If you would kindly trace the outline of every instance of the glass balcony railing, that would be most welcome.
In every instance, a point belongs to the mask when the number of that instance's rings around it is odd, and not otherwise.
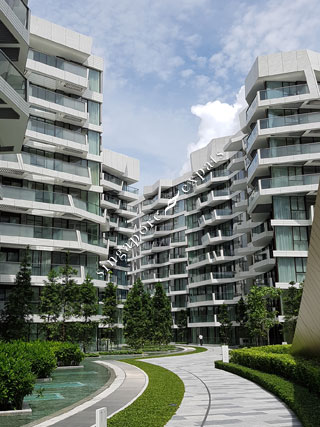
[[[289,126],[314,123],[320,122],[320,112],[313,112],[311,113],[297,114],[293,115],[283,116],[278,116],[270,118],[262,119],[260,121],[260,128],[263,129],[272,128],[276,127]]]
[[[250,178],[254,172],[258,164],[258,156],[257,153],[250,164],[250,166],[248,168],[248,178]]]
[[[32,154],[24,152],[22,152],[22,156],[23,162],[30,165],[37,166],[57,171],[79,176],[85,177],[89,177],[88,168],[77,164],[65,162],[61,160],[42,156],[36,154]]]
[[[33,276],[47,276],[50,271],[53,270],[59,271],[59,269],[65,267],[65,265],[51,264],[53,265],[39,264],[31,264],[31,271]],[[20,268],[20,262],[0,262],[0,274],[7,275],[16,275]],[[72,277],[81,277],[81,267],[71,265],[72,269],[77,272]]]
[[[4,79],[24,100],[27,100],[27,90],[26,79],[20,72],[13,64],[7,56],[0,50],[0,77]]]
[[[211,274],[209,273],[203,273],[201,274],[191,275],[190,278],[191,283],[193,283],[205,281],[211,280]]]
[[[86,135],[58,126],[56,126],[50,123],[47,123],[43,121],[31,118],[30,117],[28,124],[28,129],[32,131],[55,137],[66,140],[74,142],[81,144],[86,144]]]
[[[104,195],[104,199],[107,203],[108,202],[117,206],[119,206],[119,204],[120,200],[116,198],[106,194]]]
[[[119,186],[122,186],[123,181],[119,178],[115,176],[111,175],[107,173],[104,173],[103,176],[104,180],[107,181],[111,182]]]
[[[264,100],[278,98],[293,96],[297,95],[308,94],[309,92],[308,85],[306,84],[301,84],[299,85],[286,86],[275,88],[270,88],[259,92],[260,96],[260,100]]]
[[[288,156],[304,154],[320,153],[320,143],[314,143],[310,144],[298,144],[292,145],[282,146],[260,149],[260,158],[270,158]]]
[[[139,189],[131,186],[124,186],[123,189],[123,191],[129,192],[133,194],[139,194]]]
[[[12,199],[25,200],[46,203],[70,206],[68,195],[60,193],[46,191],[40,190],[36,190],[18,187],[8,186],[2,186],[1,189],[3,197]]]
[[[222,189],[218,190],[214,190],[213,192],[213,196],[216,198],[217,197],[229,196],[230,194],[230,190],[228,189]]]
[[[261,179],[260,182],[261,189],[265,189],[283,187],[297,186],[318,184],[319,182],[320,174],[311,174],[305,175],[282,176],[274,178],[269,178]]]
[[[256,96],[246,111],[246,120],[249,121],[257,107],[258,103],[258,96]]]
[[[217,209],[215,210],[216,216],[225,216],[232,215],[233,212],[232,209]]]
[[[81,231],[81,238],[82,242],[88,244],[103,247],[105,246],[103,239],[93,234],[89,234],[91,233]]]
[[[20,224],[6,223],[0,223],[0,236],[7,236],[24,237],[42,239],[62,240],[71,241],[77,241],[77,235],[75,230],[56,228],[37,226]]]
[[[189,296],[190,300],[191,303],[198,302],[208,301],[212,301],[213,299],[213,298],[212,294],[203,294],[201,295],[191,295]]]
[[[0,154],[0,159],[1,161],[14,162],[18,162],[18,159],[16,154]]]
[[[213,272],[212,275],[213,275],[213,279],[226,279],[233,278],[235,274],[233,271],[225,271],[223,272]]]
[[[253,228],[252,230],[252,234],[254,235],[256,234],[260,234],[266,231],[267,229],[267,227],[265,223],[263,223],[258,226]]]
[[[205,315],[193,315],[193,313],[190,317],[190,319],[189,323],[200,323],[213,322],[216,320],[215,315],[211,314]]]
[[[88,78],[88,69],[80,65],[70,62],[64,60],[51,55],[49,55],[33,50],[29,50],[28,58],[33,60],[59,69],[76,75],[84,78]]]
[[[85,102],[74,98],[69,97],[41,87],[30,85],[30,95],[34,97],[63,106],[67,108],[73,109],[82,112],[86,112],[86,106]]]
[[[76,208],[81,209],[93,214],[101,216],[102,215],[102,211],[99,205],[92,203],[73,197],[73,201],[74,205]]]
[[[22,0],[5,0],[5,1],[10,7],[21,22],[27,29],[28,26],[28,20],[29,10],[28,8]]]
[[[246,143],[246,150],[249,151],[256,138],[258,134],[258,125],[256,124],[248,137],[247,136]]]
[[[193,257],[189,257],[189,263],[192,264],[203,261],[207,259],[208,259],[207,254],[203,253],[205,254],[201,254]]]
[[[120,209],[133,213],[137,213],[137,207],[130,206],[120,203]]]

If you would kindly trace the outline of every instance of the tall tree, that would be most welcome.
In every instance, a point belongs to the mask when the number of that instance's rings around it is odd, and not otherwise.
[[[2,331],[2,335],[5,340],[18,339],[29,340],[30,325],[32,322],[31,316],[33,313],[32,303],[33,299],[33,292],[31,282],[31,259],[29,247],[26,248],[20,267],[15,279],[14,285],[1,315]]]
[[[124,329],[124,335],[128,344],[132,347],[136,349],[143,348],[144,344],[145,346],[146,338],[144,334],[146,327],[146,312],[144,309],[142,301],[142,297],[145,291],[144,292],[143,284],[139,278],[134,284],[130,291],[129,291],[127,299],[124,305],[123,317]]]
[[[117,305],[117,286],[113,283],[109,281],[106,286],[104,293],[103,303],[102,310],[102,322],[106,327],[108,334],[108,338],[111,340],[115,332],[115,325],[117,322],[117,316],[118,312]]]
[[[86,352],[87,347],[92,343],[96,329],[97,329],[98,322],[92,321],[91,317],[98,314],[98,309],[99,307],[98,302],[97,291],[94,285],[91,277],[87,275],[83,283],[79,286],[78,293],[78,298],[77,305],[75,309],[75,315],[80,318],[80,322],[76,324],[78,340],[82,343],[83,351]]]
[[[48,281],[45,281],[45,286],[42,293],[41,300],[41,305],[42,317],[47,320],[52,338],[59,339],[63,341],[66,341],[68,337],[67,332],[67,323],[69,319],[77,313],[79,296],[79,286],[73,278],[78,272],[69,265],[69,254],[67,254],[66,264],[59,269],[59,273],[54,272],[50,272],[48,276]]]
[[[218,322],[220,322],[219,335],[221,344],[225,344],[228,345],[230,341],[231,337],[232,327],[232,323],[229,316],[228,308],[226,304],[224,304],[220,306],[218,317]]]
[[[153,317],[153,331],[154,341],[160,344],[166,344],[170,342],[172,338],[172,328],[171,330],[172,323],[171,306],[168,298],[161,284],[157,283],[155,286],[155,293],[152,299]]]
[[[286,339],[288,343],[292,343],[296,327],[297,320],[302,297],[303,289],[303,283],[300,283],[298,288],[294,286],[296,282],[290,282],[290,286],[287,290],[283,290],[283,297],[282,295],[284,313],[285,317],[284,328],[284,332]]]
[[[251,288],[249,293],[246,298],[247,312],[247,319],[246,326],[251,337],[255,341],[256,345],[261,345],[263,340],[266,338],[268,345],[270,341],[269,334],[270,329],[277,323],[276,317],[278,313],[274,308],[273,300],[278,299],[281,293],[281,290],[276,288],[253,285]]]
[[[187,333],[187,321],[188,317],[187,314],[187,310],[181,310],[177,312],[176,313],[176,323],[178,327],[178,340],[182,342],[186,341],[188,340]]]
[[[144,332],[145,340],[150,343],[154,341],[154,335],[153,314],[153,309],[152,298],[149,292],[145,291],[141,296],[142,300],[142,307],[145,313],[145,321]]]

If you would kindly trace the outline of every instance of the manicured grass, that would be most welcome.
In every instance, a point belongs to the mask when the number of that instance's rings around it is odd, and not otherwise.
[[[221,361],[216,361],[215,366],[216,368],[225,370],[243,377],[256,383],[277,396],[293,410],[302,423],[304,427],[312,427],[319,426],[320,412],[319,395],[311,392],[306,388],[298,384],[296,384],[277,375],[266,373],[233,363],[224,363]]]
[[[136,366],[146,372],[149,378],[149,383],[147,388],[143,394],[127,408],[112,417],[108,422],[108,427],[163,427],[171,418],[179,407],[184,395],[184,385],[181,379],[174,373],[164,368],[133,359],[125,362]]]

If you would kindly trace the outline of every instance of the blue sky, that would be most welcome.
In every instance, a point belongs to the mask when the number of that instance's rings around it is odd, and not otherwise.
[[[257,55],[276,52],[281,50],[308,49],[320,50],[320,28],[319,24],[320,4],[317,0],[270,0],[264,1],[202,0],[84,0],[30,0],[29,4],[33,14],[65,26],[94,38],[94,53],[105,58],[104,89],[104,126],[103,143],[105,147],[141,159],[141,185],[148,185],[160,178],[175,177],[187,169],[187,154],[195,148],[203,146],[213,138],[230,134],[237,130],[237,113],[245,105],[242,87],[245,77]]]

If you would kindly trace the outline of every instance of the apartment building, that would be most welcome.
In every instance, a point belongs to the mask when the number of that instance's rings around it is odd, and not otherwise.
[[[201,169],[205,163],[214,159],[214,167],[186,194],[180,191],[181,214],[175,213],[177,222],[172,222],[171,214],[163,217],[163,223],[150,231],[133,260],[133,277],[140,275],[146,286],[150,288],[155,281],[162,281],[172,302],[173,319],[175,310],[187,309],[190,340],[196,343],[198,334],[203,334],[205,342],[219,343],[219,308],[226,303],[233,325],[232,343],[244,342],[239,333],[236,305],[241,296],[246,295],[253,283],[287,289],[290,282],[298,284],[305,279],[309,240],[320,173],[320,152],[318,140],[320,115],[319,110],[320,54],[306,50],[274,54],[258,57],[252,67],[245,81],[245,90],[248,107],[239,114],[241,131],[230,137],[215,139],[205,147],[191,154],[191,175]],[[174,182],[162,180],[144,190],[143,199],[140,203],[141,219],[140,225],[159,209],[161,214],[167,199],[174,196],[185,186],[189,178],[182,177]],[[171,256],[173,245],[172,234],[180,232],[179,225],[184,227],[181,231],[181,259],[178,263]],[[274,328],[271,334],[272,342],[281,342],[281,328]],[[178,290],[175,276],[170,275],[176,271],[181,273],[182,289]],[[180,203],[176,209],[180,212]],[[173,328],[177,327],[174,320]]]
[[[101,208],[105,211],[107,230],[104,234],[104,240],[105,244],[109,249],[108,261],[103,261],[100,263],[112,271],[112,274],[106,274],[106,270],[101,267],[105,274],[105,279],[112,282],[117,285],[118,313],[118,321],[116,331],[116,342],[121,345],[124,342],[123,333],[123,305],[128,295],[130,281],[128,276],[131,269],[131,265],[127,258],[122,260],[117,257],[116,252],[122,248],[129,240],[134,233],[134,226],[131,221],[137,217],[137,208],[131,205],[138,200],[139,190],[133,185],[139,180],[140,168],[139,160],[112,151],[107,149],[103,149],[102,154],[102,173],[100,182],[103,189],[101,196]]]
[[[30,18],[30,14],[28,6],[28,1],[18,0],[1,0],[0,3],[0,125],[1,129],[0,136],[0,153],[15,153],[21,150],[28,121],[29,111],[27,100],[27,81],[25,77],[25,70],[29,46]]]
[[[76,280],[81,282],[88,272],[94,279],[95,286],[102,288],[106,283],[97,273],[100,261],[108,258],[108,247],[102,239],[102,232],[106,226],[105,215],[99,203],[103,189],[100,183],[102,158],[101,153],[101,132],[102,80],[103,60],[91,54],[92,39],[31,15],[30,22],[30,46],[25,73],[28,78],[29,119],[20,154],[0,154],[1,190],[0,211],[0,301],[4,304],[17,273],[24,249],[29,245],[32,258],[32,283],[34,287],[35,314],[44,280],[51,269],[57,269],[65,263],[68,251],[72,267],[77,271]],[[32,336],[37,337],[39,333],[39,317],[35,315]]]

